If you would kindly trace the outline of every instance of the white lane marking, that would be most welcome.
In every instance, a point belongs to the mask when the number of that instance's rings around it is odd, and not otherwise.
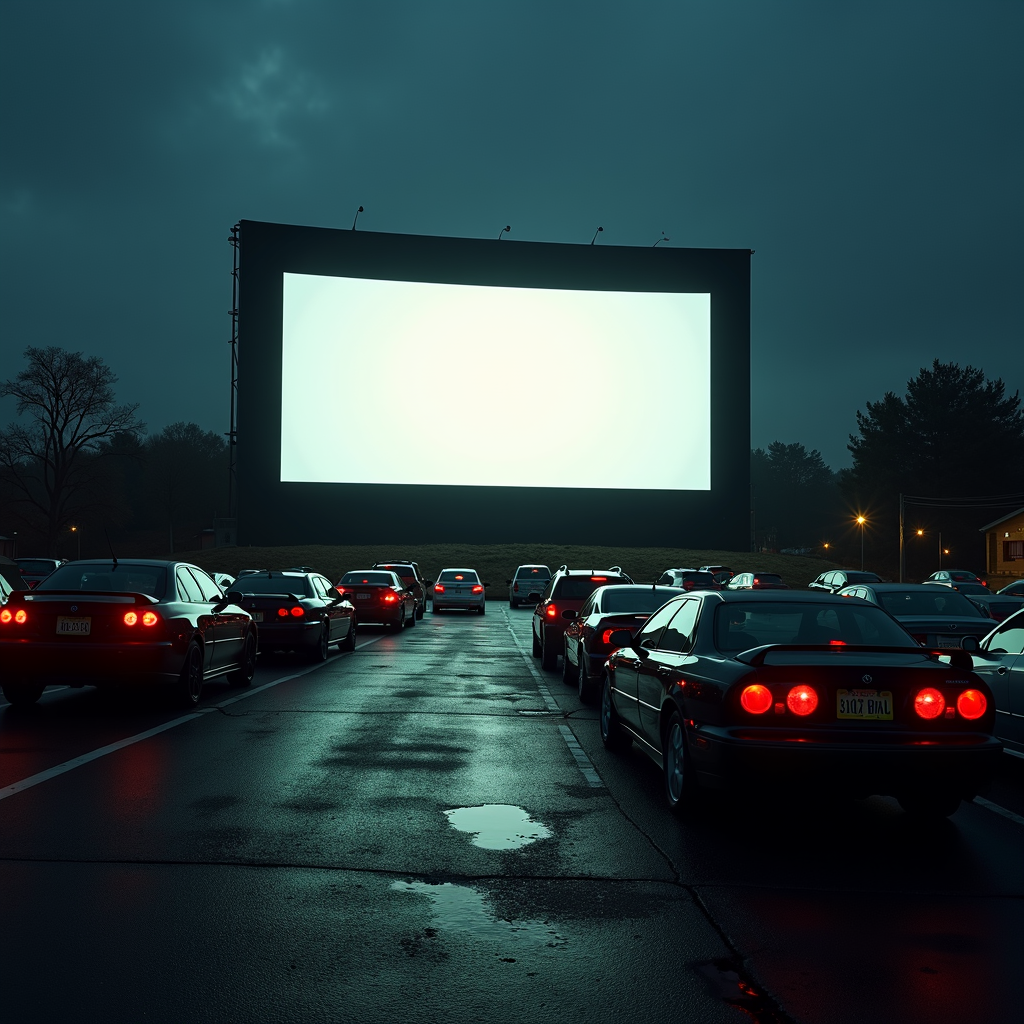
[[[587,783],[594,788],[603,788],[605,784],[568,726],[560,723],[559,730]],[[502,609],[506,624],[515,644],[536,682],[542,698],[548,710],[560,712],[561,710],[549,691],[543,678],[533,662],[532,658],[521,644],[513,628],[506,612]]]
[[[1003,753],[1017,758],[1024,759],[1024,753],[1009,749],[1004,746]]]
[[[1016,823],[1020,825],[1024,825],[1024,817],[980,796],[976,796],[973,802]]]
[[[62,763],[0,789],[0,800],[2,800],[117,751],[186,723],[203,717],[211,712],[238,702],[281,684],[304,676],[322,667],[325,663],[320,663],[246,691],[212,706],[208,706],[145,731],[107,745]],[[377,637],[356,646],[358,650],[375,643],[384,637]]]

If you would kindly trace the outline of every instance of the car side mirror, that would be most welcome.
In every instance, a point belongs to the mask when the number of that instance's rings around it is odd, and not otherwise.
[[[976,653],[980,648],[980,644],[976,636],[964,636],[961,641],[961,648],[969,653]]]
[[[578,613],[576,611],[569,609],[565,609],[561,614],[561,618],[568,620],[574,620],[578,617]]]

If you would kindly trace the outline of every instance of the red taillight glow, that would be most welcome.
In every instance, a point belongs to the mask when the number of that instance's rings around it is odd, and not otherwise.
[[[443,593],[445,589],[443,585],[437,584],[433,587],[434,593]]]
[[[156,625],[159,620],[159,616],[154,611],[145,611],[142,616],[142,622],[143,626],[150,627]]]
[[[613,628],[607,629],[602,632],[602,643],[606,645],[611,644],[611,634],[623,627],[617,627]]]
[[[514,593],[519,591],[519,587],[518,583],[514,583],[513,588]]]
[[[545,610],[545,614],[550,618],[555,618],[557,614],[557,607],[553,604],[549,604]]]
[[[465,578],[464,577],[463,575],[456,575],[455,578],[456,581],[461,581]]]
[[[599,576],[590,576],[591,581],[596,582],[606,582],[608,577]]]
[[[930,720],[940,717],[944,712],[946,704],[943,694],[935,688],[926,688],[919,691],[914,698],[914,710],[919,717]]]
[[[472,587],[472,593],[477,594],[482,593],[484,589],[483,586],[478,584]]]
[[[27,613],[24,609],[20,609],[15,612],[14,617],[15,623],[20,625],[26,623],[28,618]]]
[[[284,618],[288,616],[288,608],[279,608],[277,613],[280,618]]]
[[[300,606],[293,606],[290,610],[291,616],[296,617],[302,617],[304,614],[304,609]]]
[[[137,624],[138,620],[138,614],[134,611],[130,611],[125,613],[123,620],[126,625],[131,627]]]
[[[846,646],[848,642],[840,640],[833,639],[829,641],[829,646]]]
[[[818,707],[818,695],[812,687],[805,685],[799,685],[791,688],[787,696],[786,703],[789,710],[798,715],[803,716],[810,715]]]
[[[393,603],[397,601],[397,596],[391,592],[383,594],[382,598],[385,603]]]
[[[13,618],[13,614],[10,609],[6,609],[0,610],[0,623],[6,624],[11,622]]]
[[[771,692],[766,686],[759,684],[752,684],[743,689],[740,699],[741,706],[751,714],[762,714],[766,712],[772,707],[773,701]]]
[[[987,709],[987,700],[981,692],[973,689],[969,689],[958,695],[956,707],[962,717],[969,720],[974,720],[983,716]]]

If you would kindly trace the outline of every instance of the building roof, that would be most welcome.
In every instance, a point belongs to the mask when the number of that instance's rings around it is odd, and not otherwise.
[[[1024,513],[1024,506],[1010,513],[979,529],[979,532],[984,532],[1005,522],[1023,513]]]

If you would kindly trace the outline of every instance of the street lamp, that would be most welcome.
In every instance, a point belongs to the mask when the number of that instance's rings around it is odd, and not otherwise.
[[[860,526],[861,538],[861,571],[864,571],[864,534],[866,519],[863,515],[858,515],[855,521]]]
[[[69,530],[74,536],[77,542],[77,559],[81,560],[81,540],[79,531],[77,526],[72,525]]]

